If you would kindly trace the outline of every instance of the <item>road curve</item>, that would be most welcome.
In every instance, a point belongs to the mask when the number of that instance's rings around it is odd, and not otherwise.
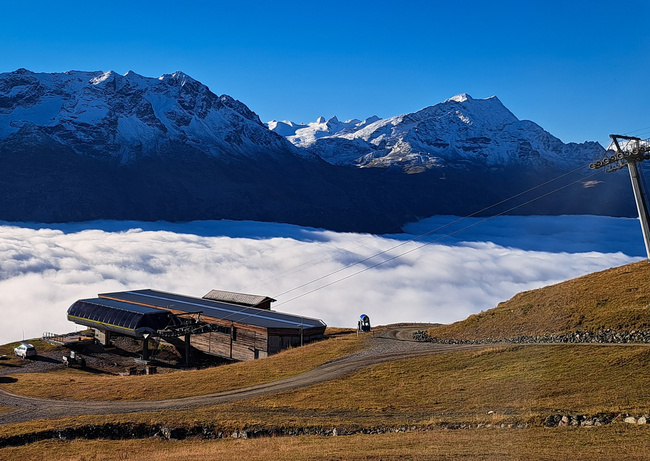
[[[152,401],[71,401],[44,399],[14,394],[0,388],[0,405],[16,408],[0,415],[0,425],[23,422],[38,419],[46,419],[84,415],[113,414],[182,409],[228,403],[238,400],[283,392],[335,379],[357,371],[366,367],[386,362],[434,354],[444,353],[486,346],[464,345],[448,345],[416,342],[412,340],[412,333],[419,328],[410,326],[399,326],[375,333],[370,342],[372,346],[367,350],[326,363],[314,369],[298,375],[275,381],[238,389],[211,394],[172,399]]]

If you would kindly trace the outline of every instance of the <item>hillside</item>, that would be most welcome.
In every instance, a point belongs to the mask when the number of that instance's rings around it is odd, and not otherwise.
[[[465,93],[416,112],[383,119],[372,117],[363,121],[355,120],[341,122],[335,117],[326,121],[321,117],[314,123],[303,125],[290,122],[269,122],[268,126],[277,133],[283,135],[296,146],[307,150],[332,164],[362,167],[399,168],[410,174],[417,174],[429,169],[440,170],[481,166],[499,167],[510,165],[536,169],[550,166],[570,168],[592,160],[594,155],[602,155],[604,149],[597,142],[573,143],[565,144],[533,122],[519,119],[494,96],[484,99],[475,99]]]
[[[473,315],[462,321],[430,329],[428,333],[431,337],[461,339],[509,338],[520,336],[539,336],[579,332],[595,332],[607,329],[623,332],[650,329],[650,264],[645,260],[640,262],[607,270],[539,289],[523,292],[487,311]]]
[[[587,165],[604,152],[599,143],[565,144],[532,122],[518,120],[498,99],[475,100],[466,95],[412,113],[381,120],[375,117],[352,125],[333,119],[302,128],[290,123],[275,124],[275,133],[245,104],[225,94],[219,95],[181,71],[151,79],[134,73],[92,72],[36,73],[21,69],[0,75],[0,220],[15,222],[76,222],[102,219],[158,221],[182,221],[226,219],[289,223],[332,230],[383,233],[399,232],[403,224],[436,214],[466,216],[534,187],[534,193],[520,199],[521,207],[510,212],[532,215],[589,214],[615,216],[636,215],[628,178],[624,173],[592,177]],[[288,134],[308,130],[313,146],[294,145],[279,133]],[[492,215],[510,209],[518,204],[510,202],[500,209],[490,208]]]
[[[607,460],[622,454],[627,459],[645,459],[648,448],[648,422],[649,351],[647,345],[460,345],[419,343],[407,340],[418,325],[400,325],[376,328],[372,335],[338,332],[329,339],[255,361],[162,375],[123,377],[55,367],[49,373],[25,373],[30,365],[13,358],[0,362],[0,388],[9,391],[0,407],[0,459],[31,459],[47,451],[51,459],[143,459],[144,454],[162,459],[196,458],[253,459],[402,459],[409,456],[415,459],[554,459],[561,457]],[[459,336],[485,336],[488,326],[509,336],[529,330],[541,334],[595,328],[642,328],[648,326],[648,262],[643,261],[519,295],[490,311],[433,331],[448,330]],[[303,376],[319,376],[346,363],[360,364],[331,379],[305,381],[302,386],[281,384]],[[275,390],[264,394],[246,393],[245,386],[257,383],[251,390],[266,386]],[[433,456],[433,447],[443,446],[448,458]],[[45,410],[56,407],[65,410],[54,417]],[[17,394],[33,395],[17,406]],[[237,395],[234,399],[214,400],[215,395]],[[490,324],[473,319],[499,319]],[[3,346],[0,353],[10,354],[10,346]]]

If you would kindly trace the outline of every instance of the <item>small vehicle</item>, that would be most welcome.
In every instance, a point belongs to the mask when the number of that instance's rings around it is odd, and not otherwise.
[[[361,314],[359,322],[358,320],[358,330],[362,332],[370,332],[371,329],[369,317],[365,314]]]
[[[33,357],[37,355],[36,348],[32,345],[28,343],[24,343],[14,348],[15,355],[24,359],[29,357]]]
[[[86,360],[74,351],[71,351],[69,355],[64,355],[62,359],[65,367],[76,366],[82,368],[86,368]]]

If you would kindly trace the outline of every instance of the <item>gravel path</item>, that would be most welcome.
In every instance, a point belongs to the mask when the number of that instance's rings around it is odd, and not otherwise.
[[[68,401],[43,399],[18,395],[0,389],[0,405],[15,407],[14,411],[0,413],[0,424],[16,423],[37,419],[44,419],[91,414],[110,414],[182,409],[228,403],[238,400],[287,391],[335,379],[369,366],[381,363],[426,355],[443,353],[486,346],[464,345],[450,345],[416,342],[411,339],[414,331],[422,327],[400,326],[375,332],[370,340],[371,347],[361,352],[331,361],[305,373],[273,382],[213,394],[155,401]],[[43,371],[46,365],[26,366],[24,371]],[[1,374],[22,372],[22,369],[13,368]]]

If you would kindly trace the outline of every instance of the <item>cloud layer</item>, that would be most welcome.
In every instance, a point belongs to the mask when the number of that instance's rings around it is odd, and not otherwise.
[[[398,322],[452,322],[490,308],[520,292],[638,260],[644,249],[638,221],[622,218],[582,217],[505,217],[479,223],[475,227],[441,240],[449,228],[412,242],[413,236],[439,227],[457,218],[440,217],[407,226],[408,233],[392,236],[339,233],[279,224],[220,221],[179,224],[124,222],[99,222],[42,227],[24,224],[0,225],[0,344],[40,336],[45,331],[61,333],[80,329],[66,320],[66,309],[77,299],[94,297],[101,292],[149,288],[200,297],[213,288],[266,295],[278,300],[273,309],[322,319],[331,326],[355,326],[361,312],[369,315],[374,325]],[[459,229],[478,222],[464,220]]]

